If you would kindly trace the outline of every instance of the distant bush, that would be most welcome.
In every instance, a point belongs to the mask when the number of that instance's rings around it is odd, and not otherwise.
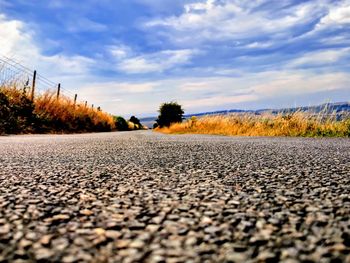
[[[119,116],[116,116],[114,117],[116,129],[119,131],[125,131],[129,130],[129,127],[127,122],[123,117]]]
[[[134,116],[131,116],[130,120],[129,118],[129,122],[132,122],[134,125],[134,129],[142,129],[143,127],[139,119]]]
[[[143,129],[145,128],[141,123],[139,119],[134,116],[131,116],[131,117],[128,121],[123,118],[124,117],[118,116],[114,116],[114,120],[116,129],[119,131],[126,131]]]
[[[129,121],[128,124],[128,129],[131,130],[136,130],[139,128],[135,125],[137,124],[133,124],[135,123]]]
[[[160,128],[164,127],[168,127],[173,123],[181,123],[183,119],[184,109],[183,111],[182,106],[175,102],[171,102],[169,103],[164,103],[160,106],[159,111],[159,115],[156,121],[157,123]]]

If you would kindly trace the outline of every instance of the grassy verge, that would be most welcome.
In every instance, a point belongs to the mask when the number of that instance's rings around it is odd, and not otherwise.
[[[112,131],[115,127],[115,122],[112,116],[99,110],[86,107],[80,104],[74,105],[73,101],[68,98],[61,96],[58,101],[53,92],[47,92],[41,95],[37,96],[33,102],[29,99],[28,94],[24,89],[19,89],[14,85],[0,86],[0,134],[36,133],[70,133]]]
[[[200,134],[228,135],[231,136],[292,136],[315,137],[350,137],[350,117],[339,122],[333,118],[325,118],[321,116],[314,116],[299,112],[287,115],[264,115],[242,114],[237,114],[225,116],[208,116],[198,119],[194,117],[182,123],[173,123],[170,127],[158,128],[155,130],[167,134],[181,134],[185,133]]]

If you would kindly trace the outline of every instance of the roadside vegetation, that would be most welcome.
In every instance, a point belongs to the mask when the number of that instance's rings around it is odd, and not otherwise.
[[[14,134],[37,133],[72,133],[95,132],[106,132],[116,130],[127,130],[142,129],[143,127],[136,117],[133,116],[132,120],[128,121],[121,117],[115,117],[97,108],[88,107],[83,104],[79,104],[74,105],[74,101],[61,95],[58,100],[54,92],[47,92],[36,96],[34,101],[31,101],[27,88],[17,88],[16,85],[2,85],[0,88],[0,134]],[[137,120],[137,123],[131,122]]]
[[[74,105],[73,101],[63,96],[61,96],[58,100],[53,92],[47,92],[36,97],[34,101],[30,100],[26,88],[20,89],[15,87],[1,86],[0,89],[0,134],[36,133],[60,133],[101,132],[115,130],[115,123],[112,116],[98,109],[94,109],[81,104]]]
[[[184,110],[183,110],[181,105],[180,105],[176,102],[171,102],[167,103],[163,103],[160,107],[158,111],[159,115],[153,127],[154,128],[160,128],[169,127],[171,124],[176,123],[181,123],[183,119]]]
[[[144,129],[147,127],[144,127],[141,123],[139,119],[134,116],[131,116],[128,122],[129,130],[137,130]]]
[[[183,122],[175,122],[167,126],[155,130],[167,134],[182,134],[186,133],[199,134],[205,134],[237,136],[291,136],[314,137],[350,137],[350,118],[346,118],[337,121],[335,117],[327,117],[320,115],[313,115],[301,112],[296,112],[291,114],[276,114],[278,115],[268,114],[259,115],[251,114],[236,114],[221,116],[206,116],[199,118],[193,117]]]
[[[128,121],[123,118],[124,117],[118,116],[114,116],[115,125],[117,130],[120,131],[127,131],[136,130],[147,129],[147,127],[143,126],[140,121],[139,119],[134,116],[131,116],[131,117]]]

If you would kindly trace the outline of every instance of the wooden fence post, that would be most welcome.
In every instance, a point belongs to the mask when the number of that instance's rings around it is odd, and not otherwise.
[[[76,104],[77,98],[77,94],[75,94],[74,101],[74,107]]]
[[[92,104],[92,109],[94,109],[94,104]]]
[[[87,106],[87,101],[85,101],[85,109]]]
[[[37,73],[36,70],[34,70],[32,84],[31,95],[31,99],[33,102],[34,98],[35,89],[36,81],[36,77]]]
[[[57,89],[57,100],[59,100],[60,93],[61,85],[59,82]]]

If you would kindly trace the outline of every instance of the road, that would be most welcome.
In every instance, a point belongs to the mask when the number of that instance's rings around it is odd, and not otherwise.
[[[71,135],[32,135],[0,137],[0,262],[213,262],[350,262],[350,196],[350,139],[270,138],[263,138],[181,135],[174,136],[157,134],[150,131]]]

